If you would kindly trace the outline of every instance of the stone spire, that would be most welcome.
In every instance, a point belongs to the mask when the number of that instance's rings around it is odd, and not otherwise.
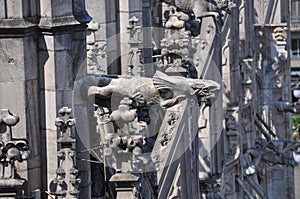
[[[78,170],[76,167],[76,140],[72,131],[72,128],[75,124],[75,119],[70,118],[71,108],[64,107],[59,110],[59,113],[62,115],[56,119],[55,124],[58,128],[58,137],[57,141],[58,153],[58,167],[56,170],[56,176],[50,184],[50,188],[51,194],[59,198],[78,198],[80,193],[79,186],[81,180],[78,176]]]

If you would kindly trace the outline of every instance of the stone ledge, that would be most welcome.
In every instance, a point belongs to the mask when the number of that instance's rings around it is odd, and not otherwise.
[[[0,19],[0,25],[1,29],[10,28],[28,28],[33,26],[37,26],[37,25],[39,22],[39,17],[35,16],[36,17],[24,18],[14,18],[4,19]]]
[[[42,17],[39,22],[38,26],[43,29],[51,29],[57,27],[64,26],[77,25],[81,24],[81,23],[77,21],[73,15],[69,16],[59,17]]]
[[[39,32],[46,33],[64,32],[83,31],[85,30],[87,26],[85,22],[81,23],[76,20],[75,16],[71,15],[72,16],[56,17],[52,18],[50,17],[46,17],[38,18],[40,17],[35,17],[24,19],[19,18],[17,19],[0,19],[0,37],[22,37],[25,35],[35,35]]]
[[[24,184],[26,180],[22,179],[13,179],[8,178],[4,179],[0,179],[0,190],[8,188],[16,188],[22,186],[24,185],[22,184]]]

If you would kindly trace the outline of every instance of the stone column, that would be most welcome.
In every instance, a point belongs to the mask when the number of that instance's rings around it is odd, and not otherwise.
[[[24,195],[29,197],[31,189],[39,189],[41,182],[41,172],[40,168],[41,164],[40,135],[39,129],[38,82],[38,64],[37,53],[38,49],[37,28],[38,21],[37,14],[37,5],[36,1],[28,1],[24,2],[19,0],[17,1],[0,1],[0,63],[1,67],[0,80],[0,108],[10,107],[12,111],[20,117],[20,123],[15,128],[14,138],[26,138],[30,140],[31,156],[28,162],[16,163],[16,167],[18,172],[21,177],[29,181],[24,188]]]
[[[259,106],[257,106],[257,114],[256,118],[261,120],[255,123],[261,123],[268,129],[267,133],[269,136],[268,141],[274,143],[278,140],[281,142],[290,140],[292,135],[291,122],[291,118],[289,113],[279,112],[274,105],[280,101],[291,101],[290,78],[290,61],[288,56],[289,48],[287,41],[289,41],[289,35],[286,31],[288,26],[281,11],[286,9],[281,0],[276,4],[268,0],[263,1],[259,0],[254,0],[253,4],[257,14],[255,16],[255,29],[256,39],[254,45],[254,57],[257,58],[257,63],[253,68],[256,72],[255,77],[257,89],[257,101]],[[282,165],[279,163],[266,165],[264,179],[261,185],[269,198],[279,197],[280,198],[294,198],[293,166],[287,162]],[[292,152],[287,150],[284,154],[284,157],[292,156]],[[283,187],[283,191],[277,187]],[[282,150],[279,146],[278,150]]]
[[[130,50],[129,48],[130,48],[128,43],[129,41],[129,35],[125,33],[127,33],[127,27],[129,24],[130,15],[129,17],[130,6],[129,8],[130,1],[128,0],[119,0],[119,22],[120,20],[119,28],[120,36],[119,34],[120,49],[121,69],[121,74],[126,74],[127,68],[128,58],[127,56]]]
[[[144,76],[148,77],[152,77],[154,75],[154,71],[155,72],[152,64],[153,60],[152,55],[153,57],[153,44],[152,25],[153,27],[152,21],[151,4],[151,0],[143,0],[142,3],[143,23],[143,29],[144,27],[143,34],[143,67],[145,72]]]
[[[110,2],[103,0],[94,0],[90,1],[86,1],[88,13],[93,16],[93,20],[88,24],[87,39],[87,67],[88,74],[107,74],[108,70],[108,62],[107,64],[108,57],[110,57],[108,49],[108,42],[111,41],[108,34],[107,35],[107,30],[109,25],[107,23],[110,15],[114,15],[112,14],[117,11],[115,8],[110,6],[111,4],[115,5],[115,1],[110,1]],[[108,8],[110,8],[109,12],[113,12],[108,14]]]
[[[201,31],[199,37],[197,38],[198,42],[197,51],[195,54],[195,61],[197,61],[197,69],[199,72],[199,77],[206,79],[212,79],[218,82],[221,82],[221,76],[222,72],[220,69],[221,64],[220,60],[221,56],[221,45],[219,36],[218,32],[218,28],[214,21],[214,17],[202,17],[202,22]],[[200,153],[202,157],[199,157],[201,162],[204,163],[203,156],[210,161],[210,165],[204,165],[200,163],[199,171],[208,170],[207,166],[210,167],[210,174],[212,175],[218,172],[218,164],[217,153],[219,145],[216,144],[220,137],[222,126],[222,114],[218,114],[222,111],[222,97],[221,92],[212,106],[205,108],[210,111],[205,116],[209,123],[204,130],[203,128],[199,134],[202,150]],[[212,149],[213,149],[211,153],[207,153]]]
[[[61,116],[56,119],[55,124],[59,129],[59,133],[57,142],[58,150],[57,152],[58,156],[58,166],[56,170],[56,177],[51,181],[50,188],[51,194],[58,198],[79,198],[81,180],[78,175],[78,170],[76,166],[76,141],[74,132],[71,128],[75,126],[75,119],[70,118],[71,109],[67,107],[64,107],[59,110]]]
[[[143,62],[143,58],[142,53],[143,55],[142,43],[139,36],[141,34],[142,30],[142,26],[138,25],[138,24],[140,20],[134,16],[133,17],[129,19],[129,24],[127,27],[129,35],[129,49],[130,47],[127,57],[128,61],[126,70],[126,74],[133,76],[144,76],[145,72]]]
[[[151,11],[149,2],[147,5],[147,1],[137,0],[132,1],[124,0],[120,0],[119,3],[119,14],[120,20],[119,18],[120,23],[119,28],[120,35],[119,40],[120,38],[120,50],[121,66],[122,74],[128,74],[128,64],[132,56],[132,52],[132,47],[137,48],[141,47],[142,49],[137,52],[133,52],[138,55],[133,59],[138,59],[139,53],[142,53],[140,58],[142,63],[141,62],[141,67],[145,68],[149,60],[145,62],[146,57],[151,56],[151,60],[153,56],[149,54],[149,48],[147,51],[149,41],[150,43],[150,48],[152,45],[152,36],[151,31],[147,30],[152,27],[149,23],[149,19],[151,18],[151,13],[148,13]],[[132,22],[130,20],[134,18],[138,19],[135,25],[137,26],[141,26],[145,29],[141,29],[135,34],[136,39],[141,41],[135,41],[138,47],[136,45],[132,46],[132,39],[129,33],[130,33],[131,29],[129,31],[128,28]],[[147,38],[146,44],[144,38]],[[141,76],[145,76],[145,74],[141,74]],[[144,56],[146,52],[147,56]],[[137,44],[140,42],[142,44]],[[137,51],[134,49],[133,51]],[[141,73],[147,73],[146,72]]]
[[[73,95],[74,91],[74,81],[86,75],[86,39],[84,31],[89,17],[84,13],[80,14],[80,10],[84,12],[84,7],[80,8],[76,7],[76,13],[73,13],[73,2],[77,6],[83,6],[81,1],[64,0],[64,1],[49,0],[47,1],[42,1],[40,5],[41,21],[40,19],[39,27],[42,33],[39,38],[39,52],[40,92],[40,112],[42,144],[46,149],[42,163],[43,172],[42,179],[44,179],[43,189],[47,192],[52,179],[56,178],[57,158],[57,130],[53,120],[56,116],[57,111],[64,106],[72,107],[74,103]],[[89,183],[89,164],[80,160],[78,165],[79,169],[82,173],[83,183]],[[87,197],[89,195],[88,186],[80,192]],[[81,141],[78,136],[79,150],[83,150],[84,146],[81,146]],[[86,15],[86,19],[81,17]]]

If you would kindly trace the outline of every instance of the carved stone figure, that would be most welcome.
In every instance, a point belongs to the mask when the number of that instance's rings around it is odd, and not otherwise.
[[[127,27],[128,30],[130,35],[130,43],[140,43],[141,41],[139,39],[139,33],[141,33],[142,26],[137,25],[139,21],[139,19],[137,17],[133,16],[133,17],[129,19],[129,25]]]
[[[102,65],[101,65],[99,60],[102,59],[104,59],[106,56],[106,51],[107,45],[106,43],[102,43],[98,42],[99,43],[95,43],[87,45],[87,65],[89,70],[91,71],[96,70],[96,71],[105,72]]]
[[[207,0],[174,0],[176,1],[170,0],[161,0],[161,1],[172,5],[173,4],[180,10],[190,15],[194,15],[193,14],[197,17],[214,16],[218,16],[218,12],[222,11],[230,12],[231,8],[235,6],[234,3],[228,0],[215,0],[211,1]]]
[[[189,20],[191,18],[185,13],[180,11],[176,11],[174,7],[170,7],[169,10],[166,11],[165,14],[166,19],[168,20],[165,25],[165,28],[170,29],[174,28],[175,29],[179,29],[184,28],[185,24],[185,22]]]
[[[103,104],[101,100],[111,99],[113,95],[117,96],[128,97],[132,100],[131,106],[139,108],[140,107],[149,107],[155,104],[160,104],[162,107],[167,108],[172,106],[185,98],[195,96],[199,101],[199,103],[203,102],[208,101],[214,96],[215,92],[219,90],[219,84],[211,80],[195,79],[186,78],[178,76],[168,76],[165,74],[157,71],[153,78],[137,77],[126,77],[114,78],[102,77],[106,80],[99,82],[101,87],[91,86],[88,91],[89,96],[95,95],[100,99],[95,101],[103,106],[110,106],[106,104]],[[101,82],[105,84],[101,85]]]
[[[286,41],[287,36],[286,27],[276,27],[273,31],[273,35],[274,39],[278,42],[281,42]]]

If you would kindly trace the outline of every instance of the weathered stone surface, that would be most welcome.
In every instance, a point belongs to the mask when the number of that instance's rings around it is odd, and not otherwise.
[[[77,198],[79,197],[81,179],[79,178],[78,173],[79,172],[76,165],[76,141],[74,133],[71,128],[75,126],[75,119],[70,117],[71,109],[67,107],[63,107],[59,109],[60,117],[56,118],[55,123],[58,129],[58,134],[57,143],[58,147],[57,152],[58,160],[56,172],[56,176],[49,185],[50,193],[56,197],[63,197],[70,198],[68,197]]]
[[[5,8],[5,0],[0,0],[0,14],[1,12],[0,17],[2,19],[6,18],[6,14],[5,13],[6,9]]]
[[[9,82],[13,81],[24,80],[25,76],[24,65],[24,60],[23,49],[24,51],[23,44],[23,39],[19,38],[21,39],[1,39],[0,41],[1,51],[0,55],[2,68],[3,71],[0,76],[2,81]]]
[[[290,113],[299,113],[298,103],[293,103],[290,98],[289,35],[287,23],[288,3],[259,0],[242,1],[172,0],[155,1],[147,0],[93,0],[9,1],[0,0],[0,93],[0,108],[9,108],[20,117],[20,124],[13,127],[15,139],[27,138],[32,156],[26,161],[15,164],[19,176],[29,181],[23,188],[25,197],[29,197],[32,190],[41,189],[42,197],[51,192],[57,195],[71,193],[61,185],[78,186],[77,172],[80,172],[82,183],[80,197],[76,186],[71,192],[75,197],[86,198],[167,198],[256,198],[294,198],[293,169],[296,163],[292,159],[293,149],[290,140],[292,131]],[[72,107],[77,120],[76,135],[57,138],[57,129],[54,122],[58,110],[65,106]],[[219,83],[222,93],[205,96],[211,88],[199,87],[201,78]],[[0,198],[14,198],[18,189],[1,189]],[[166,73],[164,78],[154,75],[157,70]],[[73,168],[76,150],[78,170]],[[88,87],[92,88],[93,97],[87,97]],[[50,190],[48,184],[57,185],[55,190]],[[0,152],[8,153],[8,147],[3,150],[0,145]],[[58,135],[66,135],[61,127]],[[10,187],[15,181],[4,183]],[[124,76],[99,76],[116,74]],[[0,162],[7,160],[0,155]],[[101,80],[98,85],[96,79]],[[57,157],[57,148],[60,152]]]

